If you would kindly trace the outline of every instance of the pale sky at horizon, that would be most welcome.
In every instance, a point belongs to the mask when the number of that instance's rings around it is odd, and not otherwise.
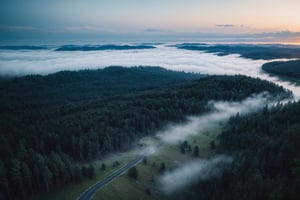
[[[300,0],[50,0],[0,0],[0,37],[4,38],[10,32],[12,38],[15,32],[31,32],[44,34],[75,33],[95,33],[118,34],[144,34],[145,36],[153,34],[167,34],[174,33],[178,34],[193,33],[240,34],[257,34],[269,32],[274,33],[284,31],[285,38],[290,41],[300,39],[300,34],[291,34],[294,38],[287,39],[287,32],[300,32]],[[274,37],[273,33],[270,37]]]

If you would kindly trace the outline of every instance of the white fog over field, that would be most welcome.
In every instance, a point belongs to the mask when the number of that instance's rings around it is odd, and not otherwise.
[[[195,117],[189,117],[186,123],[182,124],[175,125],[171,125],[167,126],[164,130],[156,134],[160,139],[166,143],[171,143],[175,144],[191,135],[195,135],[202,134],[206,131],[213,127],[215,127],[218,123],[223,121],[227,119],[231,116],[238,114],[236,113],[245,114],[252,113],[261,109],[267,105],[274,103],[268,99],[270,99],[269,93],[261,93],[263,94],[254,95],[241,102],[223,102],[219,101],[217,102],[211,101],[209,106],[213,107],[213,111],[207,114],[205,114]]]
[[[192,183],[200,181],[209,180],[209,179],[218,177],[223,174],[224,166],[229,164],[233,161],[232,157],[224,155],[219,155],[209,159],[199,159],[186,163],[178,168],[171,172],[167,172],[165,175],[161,176],[159,180],[161,185],[161,189],[168,194],[178,190],[182,189]]]
[[[182,124],[176,124],[167,126],[164,130],[157,133],[157,135],[165,144],[177,144],[192,135],[198,135],[203,134],[208,130],[216,126],[220,123],[239,113],[241,115],[255,112],[261,109],[267,105],[271,105],[275,103],[267,92],[265,92],[260,94],[254,95],[240,102],[222,102],[220,101],[216,102],[212,101],[208,105],[214,108],[212,112],[195,117],[188,118],[187,122]],[[234,158],[230,156],[218,155],[215,157],[207,160],[205,159],[197,159],[191,162],[184,163],[175,170],[168,172],[159,179],[163,192],[168,193],[166,194],[182,189],[192,183],[197,181],[206,180],[221,175],[225,164],[230,164]]]

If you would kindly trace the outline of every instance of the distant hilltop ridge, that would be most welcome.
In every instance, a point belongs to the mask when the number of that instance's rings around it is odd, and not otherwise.
[[[50,50],[52,49],[56,51],[89,51],[110,50],[125,50],[146,49],[152,49],[156,48],[152,43],[151,44],[147,44],[117,45],[113,44],[95,45],[63,45],[59,46],[47,45],[12,45],[0,46],[0,49],[7,50]]]
[[[300,46],[294,45],[272,44],[215,44],[193,43],[184,43],[178,44],[172,46],[180,49],[198,51],[202,51],[208,53],[215,53],[220,56],[223,56],[233,54],[240,54],[244,58],[255,59],[253,60],[263,59],[267,60],[283,58],[300,58]]]
[[[213,53],[219,56],[224,56],[232,54],[239,54],[241,57],[256,60],[261,59],[268,60],[285,58],[290,59],[296,58],[300,59],[300,45],[269,44],[219,44],[197,43],[181,43],[175,44],[153,43],[131,43],[127,44],[107,44],[93,45],[89,44],[79,45],[72,44],[66,45],[19,45],[14,45],[0,46],[0,49],[5,50],[41,50],[66,51],[97,51],[114,50],[118,51],[129,50],[142,50],[153,49],[157,48],[157,45],[162,45],[166,47],[175,48],[185,50],[195,51],[199,51],[207,53]]]
[[[274,74],[287,76],[300,79],[300,60],[293,60],[289,61],[282,61],[270,62],[263,65],[262,68],[263,70]]]
[[[155,46],[151,45],[116,45],[108,44],[106,45],[64,45],[56,49],[55,51],[87,51],[106,50],[126,50],[143,49],[152,49],[156,48]]]

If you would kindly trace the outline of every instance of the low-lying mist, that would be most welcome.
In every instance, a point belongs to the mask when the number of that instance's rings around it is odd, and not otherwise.
[[[189,162],[185,164],[171,172],[168,172],[164,175],[160,177],[159,182],[161,186],[162,191],[168,194],[173,193],[171,192],[177,191],[193,183],[200,181],[209,180],[209,179],[219,177],[222,173],[226,165],[230,164],[233,160],[233,158],[229,156],[224,155],[220,155],[209,159],[201,159]]]
[[[39,74],[44,75],[64,70],[96,69],[111,66],[122,66],[126,67],[139,66],[159,66],[170,70],[190,72],[195,72],[212,75],[219,75],[224,74],[228,75],[239,74],[246,75],[272,81],[277,83],[293,91],[297,99],[300,98],[300,88],[286,81],[282,81],[275,77],[272,77],[262,71],[260,66],[269,61],[263,60],[254,60],[242,58],[236,54],[232,55],[220,56],[214,54],[195,51],[189,51],[163,45],[157,45],[155,49],[132,50],[122,51],[106,50],[108,51],[84,51],[68,52],[64,51],[60,52],[49,50],[21,50],[17,51],[9,50],[0,50],[0,76],[22,76],[30,74]]]
[[[189,135],[202,134],[210,128],[214,127],[220,122],[229,119],[229,117],[238,113],[243,114],[254,112],[262,108],[268,104],[272,103],[272,99],[269,94],[265,92],[257,95],[254,95],[240,102],[219,102],[211,101],[208,106],[211,106],[213,109],[213,111],[207,114],[202,115],[197,117],[189,117],[186,123],[174,125],[170,125],[156,135],[163,141],[167,143],[176,143],[183,140],[189,136]]]
[[[22,50],[18,51],[8,50],[0,50],[0,75],[22,76],[29,74],[47,74],[65,70],[95,69],[110,66],[122,66],[126,67],[137,66],[160,66],[172,70],[176,70],[190,72],[198,72],[206,74],[250,74],[257,75],[257,69],[265,62],[261,60],[253,60],[241,58],[237,55],[219,56],[213,54],[184,50],[160,45],[153,49],[119,51],[110,50],[102,51],[71,51],[73,52],[63,51],[59,52],[50,50]]]
[[[190,117],[185,124],[170,125],[156,135],[165,143],[169,143],[173,144],[182,141],[191,135],[202,134],[211,128],[217,125],[221,122],[228,119],[232,116],[238,113],[242,115],[258,111],[267,105],[272,105],[276,102],[273,97],[266,92],[254,95],[253,95],[240,102],[221,102],[212,101],[207,104],[214,110],[207,114],[202,115],[198,117]],[[160,177],[159,182],[164,193],[169,194],[182,189],[192,183],[199,181],[217,177],[221,175],[225,166],[229,164],[233,161],[233,157],[226,155],[219,155],[209,159],[198,159],[187,163],[178,168],[173,171],[167,173]]]

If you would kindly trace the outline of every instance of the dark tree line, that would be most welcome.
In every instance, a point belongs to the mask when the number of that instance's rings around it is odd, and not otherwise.
[[[292,60],[290,61],[280,61],[265,63],[262,67],[262,69],[268,72],[275,74],[287,76],[300,79],[300,60]]]
[[[139,91],[153,89],[168,85],[180,84],[203,77],[203,75],[197,74],[171,71],[158,67],[134,67],[130,68],[116,67],[108,67],[103,69],[93,70],[69,71],[63,71],[45,76],[37,75],[30,75],[18,78],[5,79],[0,81],[0,113],[5,112],[14,112],[27,109],[29,113],[33,109],[49,109],[49,107],[55,108],[70,104],[86,102],[120,96],[125,94],[132,93]]]
[[[184,43],[182,44],[178,44],[174,46],[180,49],[198,51],[202,51],[210,53],[215,53],[220,56],[232,54],[240,54],[242,58],[259,59],[269,60],[283,58],[300,58],[300,50],[299,46],[281,45],[264,45],[266,44],[261,45],[257,44],[253,45],[245,44],[234,44],[236,45],[231,44],[225,45],[227,44],[216,44],[216,45],[196,43]]]
[[[32,196],[36,192],[49,191],[51,188],[73,182],[79,183],[85,179],[93,179],[95,176],[95,170],[92,165],[86,166],[81,166],[73,162],[73,161],[69,156],[52,152],[48,156],[34,152],[31,148],[28,152],[24,149],[20,149],[16,157],[9,160],[10,161],[3,160],[5,161],[0,160],[0,191],[1,189],[0,199],[27,199],[24,197]]]
[[[284,199],[295,200],[300,199],[300,102],[296,102],[285,105],[279,104],[275,107],[270,108],[266,107],[260,112],[244,116],[238,114],[230,119],[227,129],[220,135],[219,140],[220,144],[216,147],[219,153],[225,153],[234,155],[235,160],[232,164],[220,178],[216,178],[206,181],[200,182],[194,185],[181,194],[180,199],[241,199],[286,200]]]
[[[133,179],[138,179],[138,171],[136,167],[134,165],[133,167],[129,169],[128,174],[129,177]]]
[[[217,100],[240,101],[252,94],[268,91],[275,96],[278,95],[282,98],[291,95],[282,88],[268,82],[243,76],[214,76],[204,78],[181,85],[165,87],[154,90],[138,92],[125,95],[70,104],[59,104],[53,107],[43,103],[38,107],[20,103],[18,109],[12,109],[8,113],[3,107],[0,117],[0,182],[1,198],[12,199],[21,199],[41,191],[47,191],[54,187],[72,182],[79,182],[84,178],[90,178],[94,176],[92,167],[81,167],[75,163],[98,159],[107,153],[128,148],[137,139],[155,132],[170,122],[178,122],[184,120],[186,115],[196,115],[210,110],[206,103],[210,100]],[[24,93],[16,94],[21,100]],[[21,193],[15,193],[16,187]],[[13,100],[12,105],[17,104]]]
[[[129,50],[146,49],[153,49],[157,47],[150,45],[143,44],[145,45],[112,45],[108,44],[110,45],[64,45],[54,50],[57,51],[94,51],[113,50]]]

